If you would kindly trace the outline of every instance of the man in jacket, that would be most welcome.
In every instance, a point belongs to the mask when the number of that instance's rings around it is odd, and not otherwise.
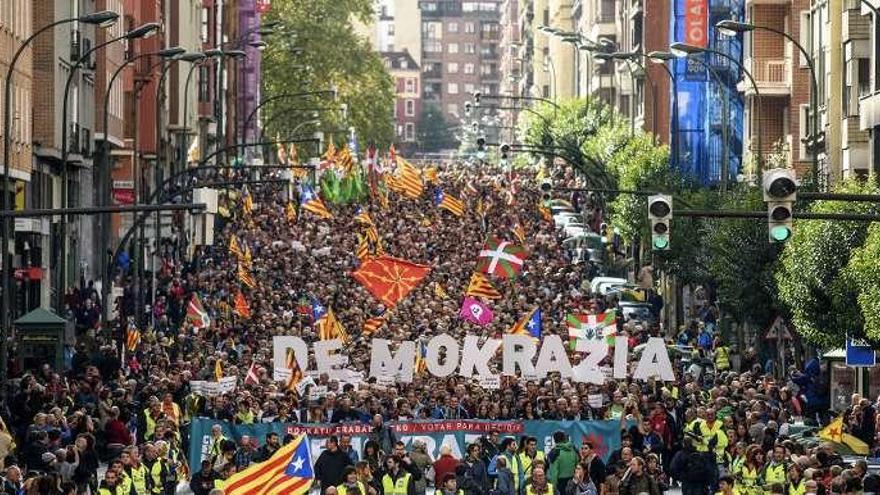
[[[714,453],[708,452],[699,452],[695,447],[703,442],[701,436],[687,431],[683,449],[675,454],[670,464],[669,473],[671,477],[681,482],[681,489],[682,495],[707,495],[717,476],[717,468]]]
[[[274,432],[270,432],[266,434],[265,440],[265,444],[258,449],[253,461],[256,462],[262,462],[268,460],[277,451],[280,446],[278,434]]]
[[[98,490],[98,495],[122,495],[119,490],[117,485],[118,477],[116,472],[112,469],[108,469],[105,474],[104,479],[100,484]]]
[[[5,478],[3,479],[2,490],[2,495],[18,495],[22,491],[21,470],[17,466],[13,465],[7,468]]]
[[[567,436],[563,431],[558,431],[553,434],[555,444],[548,455],[548,460],[550,464],[548,480],[555,486],[563,490],[568,486],[568,482],[574,477],[574,471],[579,459],[578,453],[568,440]]]
[[[335,487],[343,482],[343,475],[346,467],[353,465],[349,456],[339,449],[337,437],[333,436],[328,438],[325,451],[321,453],[316,462],[314,468],[315,479],[320,482],[322,493],[324,493],[328,487]]]
[[[409,471],[403,467],[401,460],[395,456],[389,456],[385,459],[384,466],[384,473],[380,481],[381,495],[416,495],[415,480],[421,478],[421,474],[417,471]]]
[[[501,443],[501,452],[498,457],[503,457],[506,461],[507,468],[510,470],[513,483],[514,493],[518,493],[524,479],[524,476],[522,471],[517,453],[517,447],[515,439],[507,437]]]
[[[467,455],[462,466],[465,468],[464,475],[464,479],[468,480],[468,483],[461,483],[460,487],[464,490],[466,495],[485,495],[490,488],[488,475],[486,467],[480,456],[480,448],[479,444],[473,443],[468,446]]]
[[[190,487],[194,495],[208,495],[213,488],[216,475],[212,468],[210,459],[203,459],[201,466],[201,470],[194,475],[190,483]]]
[[[386,425],[385,425],[382,417],[379,413],[373,416],[372,423],[373,428],[371,433],[369,436],[369,440],[376,442],[379,446],[381,451],[386,454],[390,454],[397,440],[395,433]]]
[[[642,494],[653,495],[662,495],[657,481],[646,473],[644,460],[640,457],[634,457],[629,464],[628,471],[621,480],[619,490],[619,495],[638,495]]]

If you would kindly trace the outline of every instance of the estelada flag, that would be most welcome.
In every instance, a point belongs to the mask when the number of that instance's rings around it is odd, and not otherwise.
[[[348,342],[349,338],[347,333],[335,315],[332,309],[328,307],[324,316],[317,320],[315,324],[318,330],[318,335],[320,340],[328,340],[339,339],[346,343]]]
[[[229,477],[226,481],[222,492],[226,495],[306,495],[309,491],[315,478],[312,459],[309,448],[309,437],[305,434],[301,434],[288,443],[278,449],[269,459],[258,463],[253,463],[247,468]]]
[[[250,307],[244,296],[240,291],[235,295],[234,302],[234,312],[239,316],[243,318],[250,318],[251,314]]]
[[[200,299],[196,293],[193,293],[187,306],[186,319],[195,329],[206,328],[210,326],[211,320]]]
[[[507,241],[502,241],[493,237],[486,241],[479,254],[477,270],[481,272],[496,276],[500,278],[512,278],[521,272],[526,256],[526,251],[523,247],[515,245]]]
[[[466,291],[466,295],[477,297],[481,297],[489,299],[501,299],[502,295],[483,274],[476,272],[473,273]]]
[[[431,269],[430,267],[387,256],[378,256],[365,261],[359,268],[352,273],[352,277],[364,286],[368,291],[388,308],[393,307],[399,301],[405,297],[427,276]]]
[[[230,236],[228,249],[230,253],[238,257],[242,257],[242,252],[238,243],[237,236],[233,234]]]

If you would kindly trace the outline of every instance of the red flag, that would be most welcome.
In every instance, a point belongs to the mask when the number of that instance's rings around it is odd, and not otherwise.
[[[388,308],[392,307],[399,301],[405,297],[425,278],[430,271],[430,267],[387,256],[378,256],[365,261],[357,270],[352,273],[352,277],[359,282]]]
[[[246,385],[250,384],[257,385],[259,384],[259,377],[257,373],[257,366],[255,362],[253,362],[250,367],[247,373],[244,383]]]

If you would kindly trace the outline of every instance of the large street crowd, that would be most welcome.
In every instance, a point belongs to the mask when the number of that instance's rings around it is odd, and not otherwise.
[[[285,189],[271,185],[250,187],[254,210],[244,213],[240,194],[223,195],[214,246],[191,248],[179,238],[163,242],[156,301],[147,315],[135,315],[132,291],[115,301],[118,322],[110,331],[102,327],[99,294],[87,283],[68,294],[69,317],[76,321],[77,343],[64,369],[21,370],[21,377],[9,384],[0,429],[0,466],[4,471],[2,494],[170,495],[185,484],[197,495],[219,494],[227,477],[271,456],[289,437],[227,439],[217,427],[207,457],[199,466],[187,466],[188,424],[197,417],[240,424],[267,422],[370,423],[373,432],[361,451],[353,450],[350,437],[331,438],[315,462],[316,486],[329,495],[418,495],[433,491],[438,495],[657,495],[679,485],[684,495],[840,494],[877,491],[878,481],[861,462],[848,466],[827,442],[804,443],[791,438],[795,421],[827,418],[827,386],[818,360],[787,370],[775,380],[752,352],[734,361],[717,328],[717,312],[709,301],[678,330],[620,318],[617,331],[629,337],[632,348],[654,335],[691,346],[688,354],[673,353],[676,382],[609,380],[603,385],[575,383],[553,374],[542,380],[507,380],[500,390],[483,389],[473,380],[417,374],[411,383],[381,384],[367,377],[355,387],[318,376],[314,380],[328,392],[312,400],[272,379],[272,336],[293,334],[311,342],[318,338],[308,301],[317,300],[332,308],[351,339],[345,349],[351,368],[369,376],[369,337],[411,341],[443,332],[461,338],[467,333],[500,336],[537,305],[542,309],[544,334],[568,335],[564,316],[575,311],[598,313],[615,305],[614,299],[590,293],[589,277],[597,271],[588,262],[574,263],[554,225],[536,207],[542,200],[534,170],[504,171],[488,166],[440,165],[439,179],[416,200],[390,192],[387,204],[375,197],[356,204],[327,204],[334,217],[325,220],[301,209],[292,219]],[[460,459],[446,446],[435,459],[419,441],[407,446],[388,424],[391,420],[460,419],[620,420],[622,447],[611,452],[558,431],[548,449],[531,435],[509,439],[497,431],[468,446]],[[368,212],[377,227],[385,254],[432,267],[431,275],[389,312],[348,274],[359,265],[356,209]],[[512,241],[515,226],[523,229],[528,257],[522,274],[514,279],[493,281],[504,297],[490,303],[496,319],[482,329],[458,319],[460,302],[484,240],[490,233]],[[876,405],[868,398],[854,396],[845,420],[850,432],[874,446]],[[239,377],[235,392],[206,398],[190,389],[191,380],[214,381],[218,375]],[[231,235],[252,253],[253,288],[241,284],[237,257],[228,250]],[[436,186],[463,199],[468,209],[460,218],[436,207],[433,191]],[[194,329],[184,315],[192,294],[198,294],[211,319],[209,327]],[[145,322],[134,350],[121,352],[132,320]],[[361,334],[365,321],[384,313],[386,322],[371,336]],[[578,185],[570,171],[558,170],[553,178],[558,185]],[[235,315],[235,298],[240,292],[247,301],[251,316]],[[130,273],[118,266],[119,282],[125,284]],[[249,370],[258,383],[245,383]],[[601,405],[587,398],[601,394]]]

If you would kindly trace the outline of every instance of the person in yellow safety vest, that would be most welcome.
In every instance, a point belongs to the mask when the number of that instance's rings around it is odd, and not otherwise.
[[[739,489],[735,486],[735,482],[733,477],[728,475],[729,476],[723,476],[719,478],[719,491],[714,494],[716,495],[741,495]]]
[[[518,457],[517,450],[516,439],[508,437],[501,442],[501,452],[499,455],[504,457],[507,462],[507,466],[511,472],[513,480],[514,493],[519,493],[520,487],[524,481],[524,477]]]
[[[163,480],[166,469],[165,461],[159,457],[156,447],[152,444],[146,444],[144,447],[144,464],[147,469],[146,483],[150,494],[155,495],[161,495],[163,492]]]
[[[142,415],[143,420],[142,421],[143,441],[153,441],[157,423],[163,416],[161,408],[161,403],[155,397],[151,397],[149,401],[148,407],[143,410]]]
[[[336,486],[337,495],[367,495],[366,487],[362,482],[358,481],[358,475],[354,466],[347,466],[343,471],[343,483]]]
[[[225,486],[228,480],[235,472],[235,467],[234,463],[226,463],[221,470],[220,476],[214,480],[214,488],[222,490]]]
[[[227,439],[223,434],[221,425],[217,424],[212,425],[209,454],[212,460],[215,459],[221,455],[223,444]]]
[[[532,476],[532,472],[534,465],[534,461],[539,460],[544,461],[545,457],[543,451],[537,451],[537,438],[530,436],[524,440],[524,447],[521,452],[517,455],[517,459],[520,465],[520,473],[521,480],[525,481]]]
[[[764,482],[767,486],[776,483],[783,485],[786,484],[788,467],[785,462],[785,448],[781,446],[776,446],[773,450],[770,460],[766,466],[764,472]]]
[[[131,481],[124,469],[123,463],[121,459],[117,458],[110,463],[109,470],[114,471],[117,475],[117,485],[119,488],[119,493],[127,495],[131,493]]]
[[[386,474],[382,477],[380,487],[383,495],[416,495],[413,475],[402,467],[400,459],[394,456],[388,456],[385,460],[384,465]]]
[[[98,490],[98,495],[124,495],[117,485],[118,481],[118,475],[114,470],[110,469],[105,473],[104,480],[100,484]]]
[[[173,400],[173,395],[170,393],[166,393],[163,397],[161,405],[161,409],[167,419],[168,419],[179,425],[183,418],[181,408]]]
[[[714,343],[714,359],[716,374],[730,369],[730,355],[729,348],[723,344],[720,338],[716,335]]]
[[[751,445],[746,452],[746,460],[736,477],[736,486],[742,495],[759,495],[764,492],[761,487],[762,483],[761,477],[761,473],[764,463],[763,459],[764,455],[760,447],[756,445]]]
[[[716,412],[714,408],[707,408],[704,421],[698,423],[703,440],[702,444],[698,446],[698,451],[703,452],[711,451],[715,453],[717,462],[722,463],[724,459],[724,454],[729,442],[728,438],[724,430],[724,426],[722,421],[717,420],[716,416]]]
[[[128,447],[124,453],[127,454],[128,460],[126,467],[126,471],[128,476],[131,481],[131,495],[147,495],[150,493],[148,485],[148,479],[149,471],[147,467],[141,463],[139,453],[137,447]]]
[[[535,467],[532,471],[531,476],[531,480],[525,487],[524,495],[556,495],[555,487],[547,481],[544,469],[541,467]]]
[[[797,464],[792,464],[788,470],[788,485],[786,495],[805,495],[806,491],[806,481],[803,477],[803,474],[799,465]]]
[[[463,490],[459,489],[457,484],[457,480],[455,474],[451,473],[447,473],[444,477],[439,488],[435,491],[435,495],[463,495]],[[339,495],[345,495],[340,493]]]

